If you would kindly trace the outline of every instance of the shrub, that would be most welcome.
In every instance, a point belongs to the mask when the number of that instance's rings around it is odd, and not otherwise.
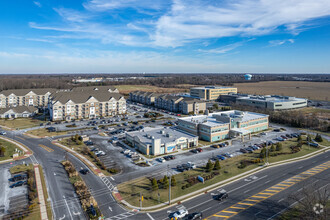
[[[176,180],[173,174],[171,177],[171,186],[176,186]]]
[[[207,172],[211,172],[213,170],[214,166],[214,164],[210,161],[212,160],[208,160],[207,165],[206,163],[206,168]]]
[[[317,134],[315,138],[315,141],[320,142],[324,141],[323,140],[322,136],[319,134]]]
[[[221,168],[219,159],[218,161],[217,159],[214,165],[214,170],[220,170]]]
[[[158,190],[159,187],[158,186],[157,181],[154,177],[151,182],[152,185],[152,189],[153,191]]]
[[[282,144],[278,142],[276,145],[276,151],[281,151],[282,149]]]

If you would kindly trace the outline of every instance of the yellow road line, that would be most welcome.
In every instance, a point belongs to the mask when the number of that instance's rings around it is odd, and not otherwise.
[[[237,212],[224,210],[221,212],[232,213],[239,213]]]
[[[265,199],[269,197],[261,196],[257,196],[255,195],[250,197],[262,198],[266,198]]]
[[[18,138],[22,140],[26,140],[24,138],[16,136]]]
[[[214,215],[212,216],[219,217],[228,218],[232,216],[228,216],[218,215]]]
[[[256,194],[223,210],[211,216],[226,218],[230,218],[243,210],[247,209],[268,198],[296,184],[296,183],[306,179],[329,168],[330,168],[330,164],[327,168],[323,169],[319,169],[320,165],[318,166],[310,169],[286,180],[282,182],[268,188],[259,193]],[[221,213],[225,214],[229,213],[233,214],[229,216],[223,215],[221,215]],[[238,209],[238,211],[237,212],[233,211],[227,211],[232,209]],[[242,205],[248,207],[237,207],[237,205]],[[321,165],[328,165],[329,161]],[[252,198],[262,198],[258,200]],[[268,192],[275,192],[273,193],[266,193]],[[266,196],[259,196],[261,195],[268,195]],[[250,203],[246,203],[250,201],[252,202]],[[305,176],[300,176],[302,175],[307,175]]]
[[[44,145],[39,144],[39,146],[43,148],[44,149],[49,152],[53,152],[54,150]]]

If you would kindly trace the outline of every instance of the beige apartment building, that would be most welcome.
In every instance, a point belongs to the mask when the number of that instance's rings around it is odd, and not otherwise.
[[[87,91],[83,90],[76,91],[58,92],[53,95],[50,101],[48,106],[50,115],[52,121],[65,120],[69,120],[87,118],[107,117],[126,113],[126,101],[123,95],[117,93],[113,93],[105,91],[91,90]]]
[[[190,96],[204,100],[215,100],[219,99],[220,95],[232,93],[237,93],[237,88],[231,87],[226,87],[210,86],[207,86],[203,87],[195,87],[190,89]]]
[[[45,107],[47,106],[49,97],[57,90],[54,89],[47,88],[45,89],[27,89],[9,90],[5,90],[0,92],[0,108],[8,108],[20,106],[28,106]]]

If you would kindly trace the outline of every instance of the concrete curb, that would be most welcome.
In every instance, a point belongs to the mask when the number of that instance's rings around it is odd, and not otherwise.
[[[48,220],[47,208],[46,206],[44,194],[41,180],[39,168],[39,165],[34,165],[35,177],[36,181],[36,185],[38,196],[38,198],[40,206],[40,210],[41,220]]]
[[[24,159],[29,157],[34,154],[32,152],[28,147],[27,147],[21,143],[15,140],[10,139],[5,137],[0,137],[0,139],[7,141],[14,144],[19,148],[24,151],[24,155],[22,155],[15,159],[9,159],[2,161],[0,161],[0,165],[1,164],[13,161]]]
[[[156,212],[161,210],[166,209],[175,205],[179,202],[181,203],[187,201],[211,191],[221,186],[225,186],[234,182],[242,179],[246,177],[247,176],[258,173],[266,169],[275,167],[304,160],[311,158],[328,151],[330,150],[330,147],[327,147],[323,146],[324,148],[310,154],[297,158],[295,158],[283,161],[275,162],[275,163],[260,167],[255,168],[249,171],[240,174],[230,178],[217,183],[196,191],[174,199],[173,198],[171,206],[167,203],[169,202],[164,203],[154,206],[146,207],[142,207],[142,208],[130,205],[127,201],[123,200],[119,201],[121,202],[129,208],[147,212]]]

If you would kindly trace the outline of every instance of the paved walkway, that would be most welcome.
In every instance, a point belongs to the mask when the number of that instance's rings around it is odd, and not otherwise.
[[[47,209],[45,201],[45,197],[44,196],[42,184],[40,174],[39,167],[38,165],[34,165],[35,176],[37,189],[38,196],[40,207],[41,220],[48,220]]]

